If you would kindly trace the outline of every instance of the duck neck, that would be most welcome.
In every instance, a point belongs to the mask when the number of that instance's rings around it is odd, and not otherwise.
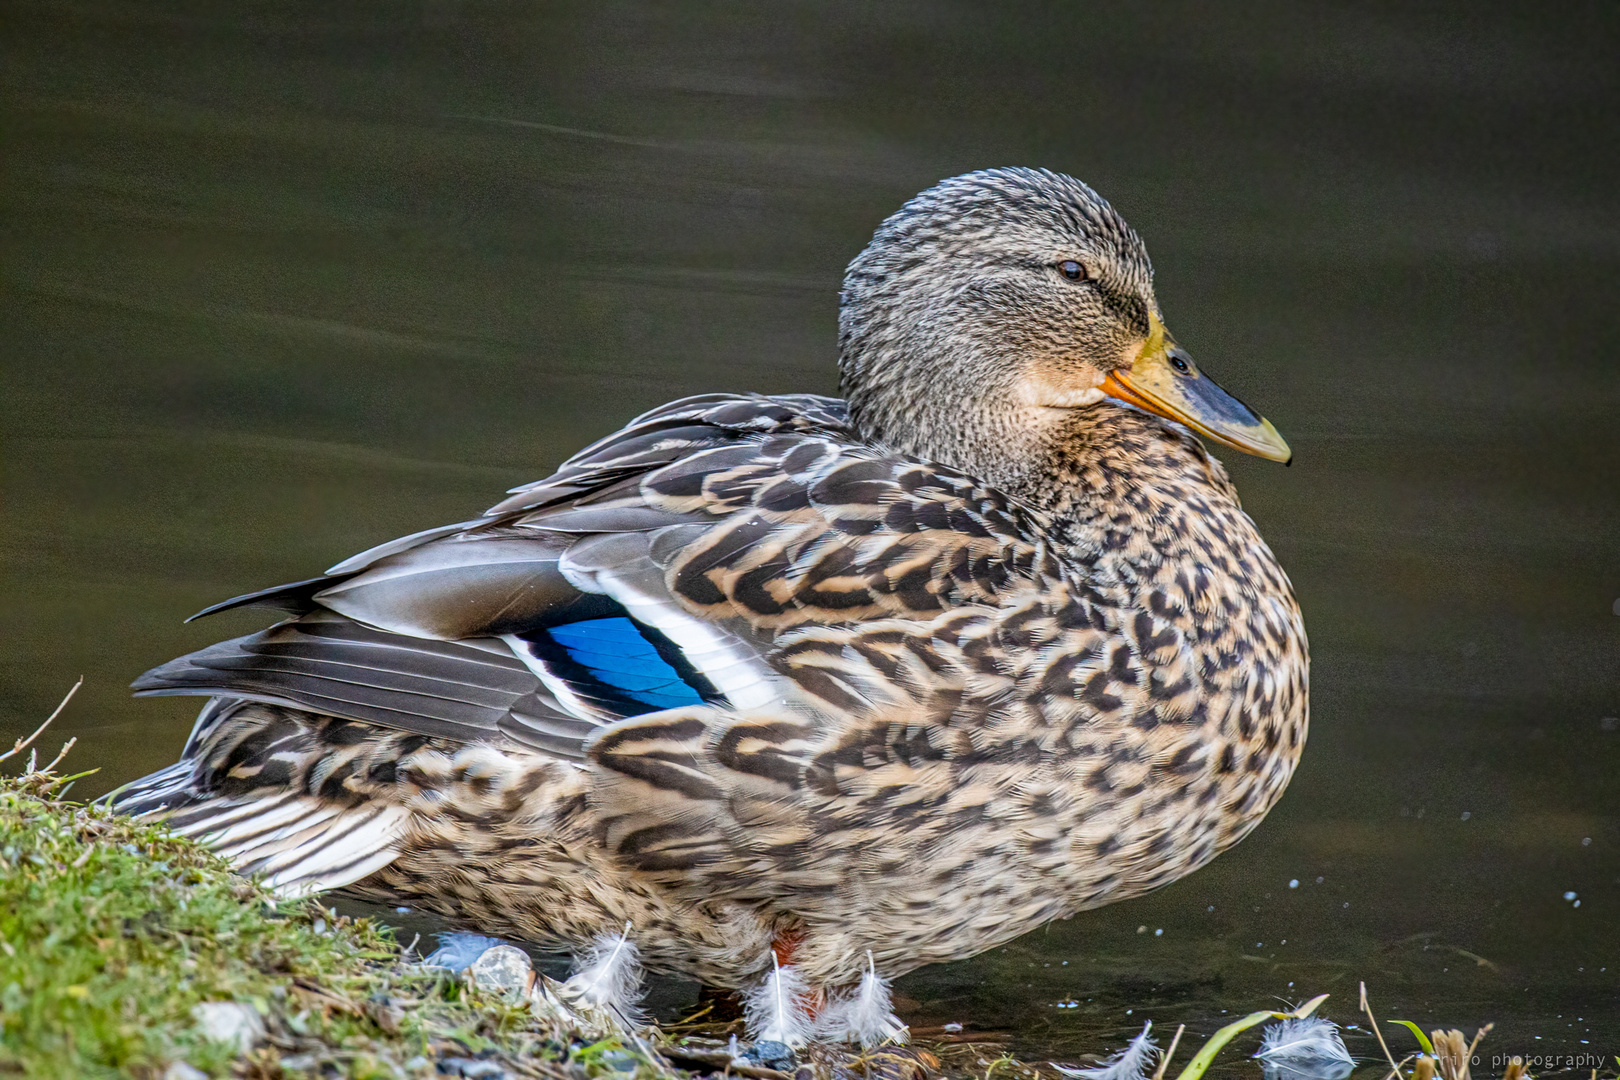
[[[1255,558],[1276,565],[1241,506],[1236,491],[1221,464],[1186,429],[1137,410],[1108,402],[1071,411],[1018,494],[1050,515],[1051,531],[1070,557],[1104,579],[1141,587],[1154,580],[1165,565],[1212,565],[1240,571],[1251,570]]]
[[[898,453],[948,465],[1035,505],[1041,505],[1042,473],[1050,456],[1044,441],[1050,418],[1035,414],[1056,412],[1020,404],[1020,386],[1007,365],[977,354],[969,344],[956,351],[978,358],[958,364],[923,365],[910,360],[865,364],[845,358],[842,383],[853,426],[863,441]]]

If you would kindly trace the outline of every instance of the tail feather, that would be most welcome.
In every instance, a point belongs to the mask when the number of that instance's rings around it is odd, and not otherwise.
[[[234,859],[246,856],[258,848],[285,836],[290,827],[300,827],[308,821],[309,811],[302,797],[290,792],[283,795],[239,800],[213,800],[195,804],[169,815],[165,820],[171,830],[181,835],[203,839],[225,857]]]
[[[107,796],[108,802],[119,812],[132,817],[143,817],[172,811],[195,802],[200,797],[195,789],[195,763],[184,759],[122,787]]]
[[[340,822],[343,831],[334,835],[329,829],[311,835],[295,849],[262,864],[266,874],[266,884],[282,896],[297,896],[339,888],[359,881],[393,862],[399,855],[400,843],[409,814],[402,807],[379,807],[356,822]]]
[[[403,806],[378,799],[346,804],[280,785],[267,784],[246,794],[221,795],[219,788],[222,775],[230,770],[229,754],[223,766],[208,759],[219,751],[215,738],[245,739],[256,728],[253,717],[240,710],[241,703],[213,700],[204,708],[181,761],[122,788],[109,798],[115,809],[130,816],[164,821],[175,832],[195,839],[216,851],[244,874],[262,876],[266,885],[285,898],[351,885],[390,864],[398,855],[410,815]],[[271,717],[283,725],[274,749],[290,747],[299,740],[300,725],[283,709]]]
[[[281,896],[290,898],[353,884],[397,859],[410,813],[402,806],[370,804],[347,810],[314,797],[288,794],[235,800],[215,799],[195,802],[169,818],[178,833],[195,838],[231,862],[243,875],[263,875],[264,883]],[[146,816],[161,816],[161,812],[148,811]]]

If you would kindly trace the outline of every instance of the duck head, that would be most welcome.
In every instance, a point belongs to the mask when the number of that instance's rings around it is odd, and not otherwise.
[[[1165,328],[1153,290],[1151,264],[1141,239],[1104,199],[1078,180],[1043,170],[1008,167],[951,178],[916,196],[878,227],[872,242],[848,267],[840,303],[840,362],[843,390],[860,434],[895,450],[947,463],[1015,492],[1041,486],[1039,474],[1096,408],[1133,406],[1175,421],[1220,444],[1276,461],[1290,461],[1291,451],[1272,425],[1206,377]]]

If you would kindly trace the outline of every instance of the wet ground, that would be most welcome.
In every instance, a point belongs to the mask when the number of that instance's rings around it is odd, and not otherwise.
[[[263,622],[251,611],[184,627],[179,620],[216,599],[310,574],[379,540],[470,515],[640,410],[684,393],[721,389],[833,391],[837,281],[878,220],[934,179],[990,164],[1041,164],[1086,178],[1147,238],[1168,323],[1210,372],[1277,423],[1298,453],[1293,469],[1229,460],[1249,508],[1297,583],[1313,642],[1313,730],[1304,763],[1283,803],[1249,840],[1202,872],[1144,899],[1080,915],[978,959],[914,973],[899,985],[914,1020],[1005,1031],[1019,1054],[1066,1057],[1116,1046],[1147,1018],[1209,1032],[1228,1014],[1331,991],[1326,1015],[1351,1023],[1360,979],[1384,1015],[1465,1028],[1496,1020],[1482,1053],[1565,1055],[1620,1055],[1620,348],[1616,21],[1608,7],[1329,5],[1024,6],[1006,15],[950,4],[748,6],[462,2],[351,6],[84,3],[10,5],[0,27],[0,430],[5,438],[0,739],[32,727],[81,673],[87,684],[59,724],[92,794],[174,760],[195,710],[183,700],[130,701],[124,686],[147,667]],[[1351,1031],[1352,1052],[1375,1056],[1372,1039]]]

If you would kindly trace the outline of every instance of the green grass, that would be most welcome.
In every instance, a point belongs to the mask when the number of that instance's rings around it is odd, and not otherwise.
[[[0,1076],[158,1078],[177,1060],[213,1076],[331,1075],[369,1078],[435,1075],[435,1058],[489,1055],[516,1076],[583,1077],[590,1073],[574,1033],[549,1029],[525,1008],[470,990],[465,982],[405,964],[387,928],[337,917],[313,900],[278,904],[259,885],[232,874],[224,862],[193,843],[95,807],[55,800],[56,780],[36,774],[0,780]],[[264,1018],[269,1038],[245,1056],[199,1032],[192,1009],[211,1000],[248,1003]]]

